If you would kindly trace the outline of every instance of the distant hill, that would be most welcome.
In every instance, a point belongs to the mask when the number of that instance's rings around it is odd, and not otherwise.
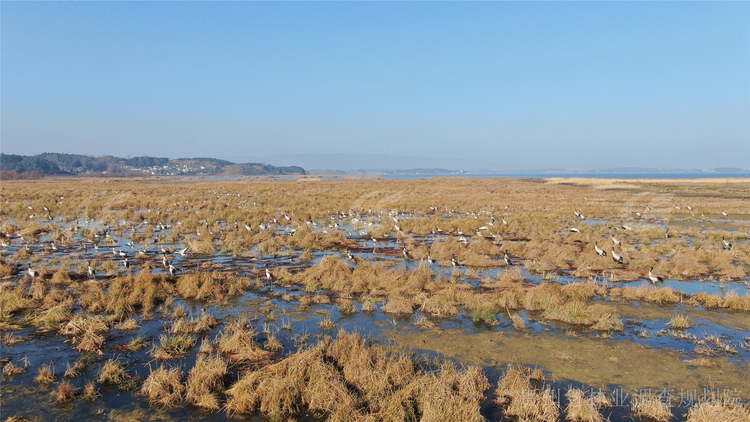
[[[52,153],[44,153],[32,156],[28,156],[0,153],[0,169],[3,179],[38,177],[46,175],[107,175],[130,176],[157,175],[214,175],[221,174],[228,170],[239,175],[270,175],[305,174],[305,170],[298,166],[283,166],[279,167],[263,163],[236,164],[230,161],[211,158],[184,158],[174,159],[144,156],[129,158],[123,158],[105,155],[96,157],[76,154]]]

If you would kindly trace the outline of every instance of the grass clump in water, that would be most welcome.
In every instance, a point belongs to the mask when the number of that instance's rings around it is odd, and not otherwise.
[[[196,341],[193,335],[189,334],[179,334],[175,335],[160,335],[160,344],[154,347],[150,353],[153,358],[160,360],[167,360],[185,357],[190,349],[195,345]]]
[[[532,386],[532,379],[538,380],[540,376],[526,368],[515,366],[510,366],[495,391],[495,403],[505,408],[505,415],[514,417],[520,420],[529,420],[544,422],[556,422],[560,413],[558,404],[554,401],[553,391],[549,388],[540,391]]]
[[[480,406],[489,384],[479,368],[460,370],[448,363],[433,371],[422,369],[406,356],[391,356],[381,349],[371,346],[358,335],[340,331],[336,340],[332,342],[328,339],[311,348],[302,350],[276,363],[246,374],[227,391],[229,398],[226,407],[229,411],[246,413],[260,411],[269,418],[276,420],[300,416],[306,412],[332,421],[355,420],[418,420],[434,421],[443,420],[482,421]]]
[[[745,422],[750,420],[750,409],[742,404],[735,401],[712,399],[698,404],[690,409],[687,416],[687,422],[713,422],[717,421],[728,422]]]
[[[185,386],[182,380],[182,374],[179,368],[166,369],[162,365],[156,370],[151,372],[149,376],[144,382],[142,387],[140,393],[148,397],[149,403],[168,409],[174,407],[182,402],[185,394]]]
[[[51,361],[50,363],[44,364],[39,368],[38,373],[34,380],[42,385],[49,385],[55,382],[57,377],[56,376],[54,364]]]
[[[634,416],[651,419],[660,422],[667,422],[674,416],[670,409],[670,404],[662,399],[658,394],[648,393],[634,394],[631,403],[631,408]]]
[[[566,408],[566,420],[580,422],[603,422],[604,420],[603,416],[599,413],[599,406],[594,397],[586,397],[584,391],[576,388],[571,388],[565,395],[568,400],[568,404]]]
[[[224,379],[228,371],[227,363],[221,356],[217,355],[211,356],[202,355],[198,357],[195,365],[188,375],[186,400],[193,405],[207,409],[214,410],[219,410],[221,406],[219,400],[218,395],[224,388]]]

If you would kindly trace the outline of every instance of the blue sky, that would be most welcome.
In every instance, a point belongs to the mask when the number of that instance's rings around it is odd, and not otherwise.
[[[494,169],[650,167],[669,168],[750,167],[750,2],[474,2],[5,2],[1,3],[1,152],[33,155],[47,151],[97,155],[191,157],[265,157],[281,154],[384,154],[479,161]]]

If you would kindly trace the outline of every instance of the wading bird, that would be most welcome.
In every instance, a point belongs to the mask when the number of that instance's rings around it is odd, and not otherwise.
[[[653,274],[652,270],[654,269],[652,267],[649,271],[648,276],[649,280],[654,284],[660,283],[664,281],[663,278],[657,275]]]
[[[604,250],[598,247],[598,244],[595,243],[595,249],[596,253],[600,256],[605,256],[608,254]]]
[[[723,248],[726,250],[731,250],[733,246],[729,241],[725,240],[724,236],[723,238],[722,236]]]
[[[615,252],[616,251],[612,250],[612,257],[615,262],[622,264],[624,263],[623,261],[623,257]]]

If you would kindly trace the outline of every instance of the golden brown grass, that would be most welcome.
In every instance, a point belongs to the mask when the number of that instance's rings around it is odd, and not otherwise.
[[[186,387],[182,380],[182,373],[178,367],[167,369],[161,366],[155,370],[152,370],[149,376],[144,382],[141,388],[140,393],[146,396],[151,404],[168,409],[174,407],[182,402],[184,398]]]
[[[668,401],[656,394],[645,392],[646,393],[635,394],[632,396],[631,403],[631,408],[634,416],[646,418],[660,422],[667,422],[674,416],[670,409],[671,407]]]
[[[674,329],[684,329],[691,328],[692,324],[687,316],[683,314],[675,314],[666,325]]]
[[[100,397],[101,395],[98,390],[96,386],[95,382],[91,381],[85,385],[81,395],[83,398],[89,401],[93,401]]]
[[[54,393],[55,401],[61,403],[69,401],[73,399],[75,395],[77,390],[70,381],[65,380],[60,383]]]
[[[8,376],[10,377],[21,374],[25,372],[27,368],[24,364],[24,366],[17,366],[12,363],[14,362],[8,362],[3,368],[3,372],[2,372],[4,376]]]
[[[150,353],[153,358],[160,360],[165,360],[176,359],[185,357],[190,349],[195,346],[196,341],[194,335],[182,333],[184,334],[166,335],[160,335],[159,340],[159,344],[154,346]]]
[[[127,391],[135,389],[137,385],[137,379],[127,373],[123,365],[117,359],[109,359],[101,368],[99,372],[98,382],[102,384],[110,384],[118,386],[119,390]]]
[[[599,406],[595,401],[594,397],[587,397],[583,390],[572,388],[564,395],[568,400],[568,404],[566,408],[566,420],[580,422],[603,422],[604,418],[599,412]]]
[[[49,385],[55,382],[57,378],[55,371],[54,363],[50,363],[44,364],[39,368],[38,373],[34,380],[42,385]]]
[[[444,365],[436,372],[423,372],[409,358],[402,356],[390,356],[381,349],[369,346],[358,336],[341,331],[335,342],[322,342],[312,348],[300,351],[279,362],[246,374],[227,391],[229,398],[226,407],[231,412],[253,412],[258,410],[272,419],[287,418],[307,412],[335,421],[374,418],[381,420],[406,420],[419,417],[426,421],[454,420],[471,421],[483,420],[479,410],[484,392],[489,386],[486,379],[476,367],[461,371],[450,365]]]
[[[226,361],[220,356],[216,355],[212,356],[200,355],[197,360],[195,365],[188,375],[187,385],[186,400],[193,405],[211,410],[218,410],[221,408],[218,395],[224,388],[224,378],[227,376],[228,368]]]
[[[750,420],[750,409],[740,402],[714,399],[702,402],[690,408],[687,417],[687,422],[712,422],[716,421],[729,422],[745,422]]]
[[[273,353],[263,349],[255,339],[256,332],[250,327],[246,327],[242,324],[238,323],[234,323],[227,326],[221,334],[216,338],[217,350],[232,361],[243,363],[252,363],[265,361],[271,357]]]
[[[495,391],[495,403],[503,407],[505,415],[524,420],[531,420],[545,422],[553,422],[559,418],[559,408],[554,399],[551,388],[546,388],[541,391],[537,390],[532,384],[532,380],[535,374],[527,368],[516,366],[509,366]]]

